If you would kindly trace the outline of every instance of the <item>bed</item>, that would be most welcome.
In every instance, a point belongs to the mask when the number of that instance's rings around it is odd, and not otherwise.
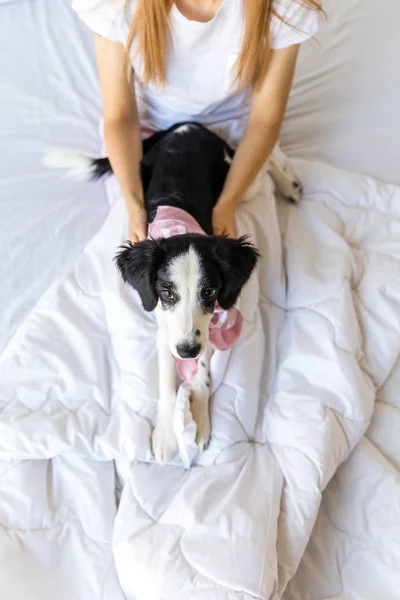
[[[154,320],[143,314],[134,294],[121,285],[112,265],[113,250],[126,235],[126,224],[115,180],[93,184],[71,182],[42,167],[41,157],[50,147],[67,146],[93,156],[101,151],[98,123],[101,109],[90,34],[78,23],[66,0],[16,0],[0,5],[0,35],[6,51],[0,55],[0,169],[1,294],[0,425],[0,597],[9,599],[168,600],[356,600],[397,599],[400,582],[399,386],[400,382],[400,185],[397,135],[400,80],[390,61],[400,54],[396,24],[400,9],[394,0],[387,0],[384,12],[371,0],[326,1],[327,20],[316,39],[303,47],[281,140],[282,160],[302,177],[306,195],[299,209],[274,200],[272,182],[266,177],[259,195],[240,209],[239,231],[250,231],[265,258],[240,300],[245,320],[244,337],[231,353],[216,353],[212,359],[213,400],[212,407],[213,440],[207,452],[198,457],[185,385],[179,389],[176,422],[180,454],[167,468],[154,464],[149,443],[157,394],[154,378]]]

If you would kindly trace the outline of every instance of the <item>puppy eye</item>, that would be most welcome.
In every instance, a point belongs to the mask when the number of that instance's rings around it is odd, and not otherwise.
[[[217,291],[213,288],[205,288],[203,291],[203,297],[208,300],[211,300],[215,298]]]
[[[162,290],[161,289],[160,295],[161,299],[166,301],[170,301],[174,299],[174,295],[173,294],[170,290],[166,289]]]

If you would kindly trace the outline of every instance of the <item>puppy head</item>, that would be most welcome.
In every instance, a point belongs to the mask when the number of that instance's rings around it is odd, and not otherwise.
[[[124,280],[138,291],[145,311],[153,311],[159,302],[162,318],[167,331],[170,349],[175,356],[182,358],[196,358],[204,352],[207,346],[209,325],[217,300],[222,309],[230,309],[236,302],[242,288],[249,278],[258,260],[258,251],[244,238],[234,240],[219,236],[205,236],[186,234],[160,240],[147,240],[133,245],[129,243],[122,248],[115,260]]]

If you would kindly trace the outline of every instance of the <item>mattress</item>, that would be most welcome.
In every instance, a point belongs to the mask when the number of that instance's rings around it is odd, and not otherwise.
[[[99,155],[101,106],[90,34],[78,24],[67,1],[17,0],[0,7],[0,35],[7,51],[1,54],[0,139],[1,327],[0,336],[0,479],[1,483],[0,546],[3,558],[0,591],[3,598],[113,600],[150,598],[234,600],[251,598],[297,600],[398,598],[399,516],[399,418],[399,189],[366,176],[398,183],[396,131],[399,82],[386,57],[396,55],[395,4],[383,13],[371,1],[325,2],[329,18],[316,41],[303,46],[281,142],[305,185],[305,199],[298,210],[274,200],[268,178],[253,207],[244,206],[238,228],[252,232],[267,261],[244,295],[246,334],[233,353],[213,356],[213,442],[202,458],[197,457],[185,387],[180,390],[177,415],[180,456],[164,470],[153,463],[149,442],[157,393],[152,377],[154,324],[104,266],[127,227],[114,183],[71,183],[41,166],[41,156],[51,146],[69,147],[89,155]],[[131,320],[141,333],[126,339],[119,314]],[[266,231],[255,208],[271,211]],[[126,347],[134,360],[124,361]],[[242,358],[258,356],[254,365]],[[104,301],[104,289],[115,291]]]

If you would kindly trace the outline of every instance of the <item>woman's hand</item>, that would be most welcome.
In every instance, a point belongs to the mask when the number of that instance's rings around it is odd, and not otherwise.
[[[143,206],[137,206],[128,209],[129,225],[129,239],[132,243],[136,243],[145,240],[147,237],[147,215],[145,210]]]
[[[235,223],[234,219],[235,207],[228,204],[222,202],[218,202],[214,208],[212,216],[212,223],[213,231],[214,235],[224,235],[231,238],[236,238],[236,232]]]

